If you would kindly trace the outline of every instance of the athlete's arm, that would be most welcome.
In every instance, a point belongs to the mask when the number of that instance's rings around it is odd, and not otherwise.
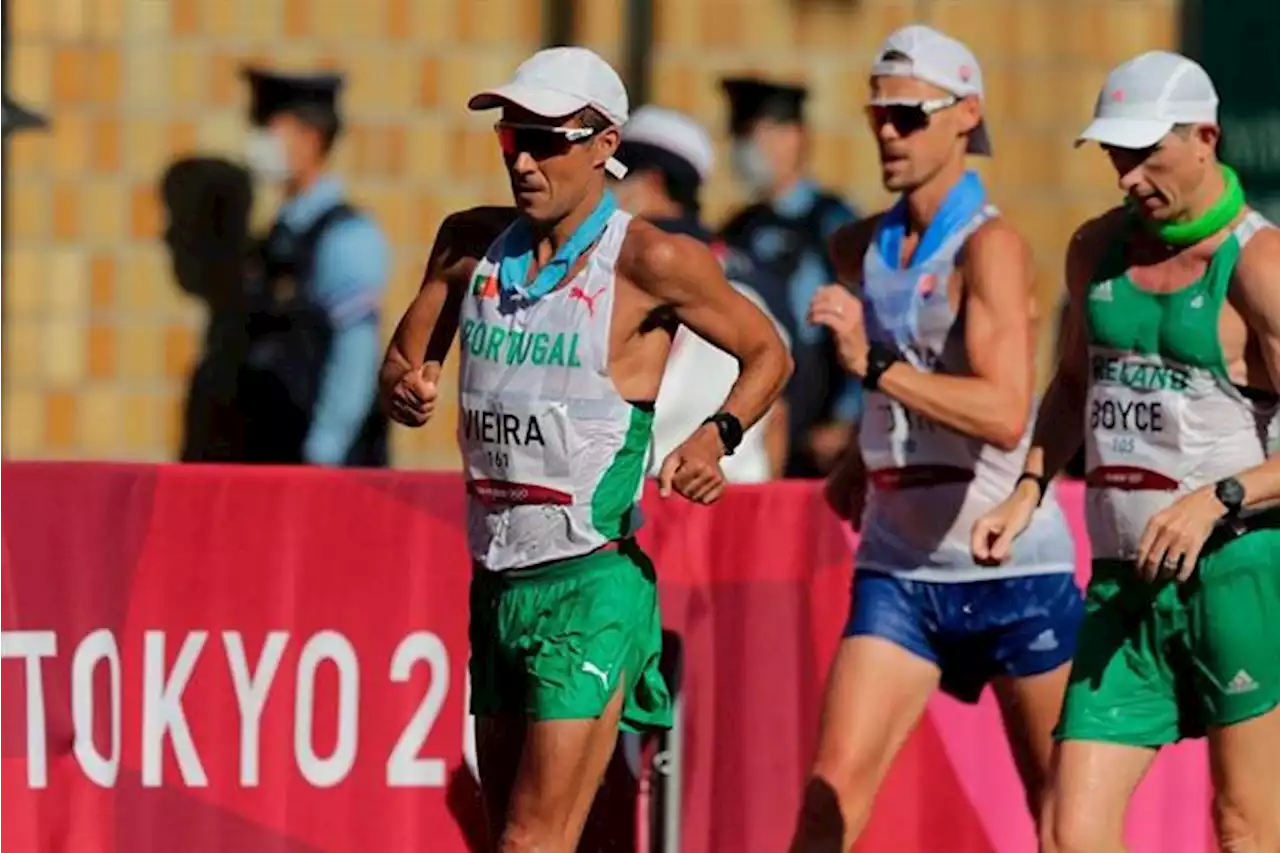
[[[739,374],[720,410],[735,416],[746,430],[768,412],[792,372],[792,359],[774,324],[760,309],[728,283],[716,258],[704,244],[687,236],[668,234],[652,229],[637,230],[628,239],[635,239],[634,251],[623,253],[624,275],[660,305],[671,309],[679,321],[708,342],[739,360]]]
[[[892,366],[881,376],[880,390],[928,419],[1007,450],[1015,449],[1022,439],[1030,412],[1034,370],[1032,343],[1033,270],[1030,250],[1024,239],[1011,227],[997,218],[981,228],[967,241],[961,270],[965,281],[965,347],[973,376],[959,376],[920,371],[903,361]]]
[[[488,245],[511,218],[509,212],[498,208],[479,208],[449,215],[441,224],[424,273],[420,289],[399,322],[385,354],[379,377],[380,394],[384,408],[392,418],[409,426],[422,426],[433,412],[441,366],[456,334],[459,309],[466,287],[466,276],[475,260],[482,256]]]
[[[1238,302],[1245,320],[1257,341],[1269,377],[1271,390],[1280,393],[1280,229],[1267,228],[1254,236],[1246,246],[1237,263],[1235,274]],[[1245,488],[1244,509],[1252,509],[1280,503],[1280,455],[1256,467],[1241,473],[1237,478]]]
[[[1083,441],[1084,417],[1088,388],[1087,330],[1084,312],[1089,280],[1093,276],[1102,253],[1114,238],[1118,222],[1115,213],[1108,213],[1081,226],[1070,239],[1066,255],[1065,270],[1067,302],[1062,325],[1057,368],[1042,401],[1033,432],[1032,444],[1024,464],[1024,471],[1045,482],[1056,476],[1079,449]],[[1040,499],[1039,486],[1034,480],[1026,480],[1019,487],[1036,490],[1036,498]]]

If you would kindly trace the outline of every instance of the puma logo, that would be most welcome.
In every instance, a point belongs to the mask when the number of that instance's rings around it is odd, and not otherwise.
[[[569,292],[569,299],[581,301],[587,308],[590,317],[594,317],[595,311],[596,301],[604,292],[606,288],[602,286],[593,293],[589,293],[580,286],[574,285]]]
[[[589,661],[584,661],[581,668],[583,672],[593,675],[599,678],[606,689],[608,688],[608,674],[607,670],[602,670],[593,663]]]

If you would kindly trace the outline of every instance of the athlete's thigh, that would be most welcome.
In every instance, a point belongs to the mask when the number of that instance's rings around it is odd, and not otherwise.
[[[878,782],[917,723],[939,681],[940,671],[937,665],[887,638],[874,635],[856,635],[843,640],[831,668],[824,698],[815,770],[838,784],[844,776],[870,774]]]
[[[1217,813],[1220,831],[1229,836],[1235,832],[1264,833],[1262,840],[1280,846],[1280,707],[1265,714],[1231,726],[1210,728],[1208,736],[1211,771],[1217,797]]]
[[[506,819],[523,749],[526,723],[523,717],[516,715],[479,717],[476,720],[476,757],[489,837],[493,843],[500,837]]]
[[[1044,816],[1047,832],[1062,849],[1097,851],[1103,853],[1118,849],[1123,836],[1124,817],[1131,797],[1157,754],[1157,749],[1110,742],[1083,740],[1065,740],[1056,744]]]
[[[506,836],[543,842],[547,851],[571,851],[575,849],[589,811],[615,747],[624,694],[618,690],[599,718],[541,720],[528,723],[506,824]]]
[[[1052,670],[1024,677],[1000,677],[993,680],[992,686],[997,698],[1011,751],[1022,782],[1033,817],[1038,818],[1050,770],[1054,747],[1053,732],[1059,718],[1065,689],[1070,672],[1070,663],[1065,663]]]

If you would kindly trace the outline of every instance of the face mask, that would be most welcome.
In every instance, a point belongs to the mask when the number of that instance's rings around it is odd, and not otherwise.
[[[768,189],[773,185],[773,168],[758,146],[752,140],[735,140],[731,150],[731,163],[733,169],[741,181],[753,192],[760,192]]]
[[[246,161],[251,171],[264,181],[281,182],[288,180],[291,176],[283,140],[276,134],[266,130],[255,130],[250,132],[245,151]]]

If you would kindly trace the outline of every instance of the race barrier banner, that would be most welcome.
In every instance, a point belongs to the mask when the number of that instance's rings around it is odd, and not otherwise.
[[[467,585],[463,488],[457,475],[197,466],[7,463],[3,467],[3,820],[0,839],[8,850],[42,853],[290,853],[294,851],[462,853],[473,847],[479,802],[463,754],[467,731]],[[825,507],[814,483],[736,487],[711,509],[646,494],[643,540],[659,567],[665,626],[680,635],[685,656],[681,851],[687,853],[776,853],[786,847],[816,735],[818,699],[848,606],[852,539]],[[939,696],[904,751],[877,802],[861,853],[1023,853],[1034,849],[1033,833],[992,700],[971,709]],[[1211,850],[1208,777],[1202,744],[1185,744],[1161,756],[1131,811],[1129,836],[1134,853],[1201,853]],[[1058,495],[1080,533],[1081,493],[1068,483]]]

